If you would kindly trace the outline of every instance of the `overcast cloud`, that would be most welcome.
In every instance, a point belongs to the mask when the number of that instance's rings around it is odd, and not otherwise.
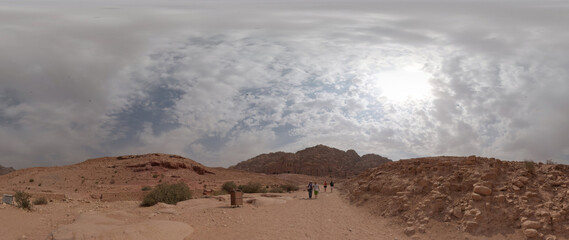
[[[477,155],[512,160],[553,161],[569,164],[569,34],[567,28],[569,4],[558,1],[323,1],[315,0],[293,1],[93,1],[0,1],[0,165],[19,168],[70,164],[97,157],[157,152],[183,155],[209,166],[228,166],[266,152],[295,151],[320,143],[345,150],[354,149],[360,154],[375,153],[394,159],[439,155]]]

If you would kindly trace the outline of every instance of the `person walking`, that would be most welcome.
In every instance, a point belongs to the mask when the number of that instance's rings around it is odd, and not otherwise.
[[[319,186],[315,181],[314,187],[314,191],[315,199],[319,198],[318,197],[319,191],[320,191]]]
[[[327,181],[325,181],[324,184],[324,189],[326,193],[327,191]]]
[[[310,181],[307,187],[309,198],[310,199],[312,198],[312,194],[313,188],[314,187],[312,181]]]
[[[334,182],[332,181],[330,181],[330,184],[331,192],[333,192],[334,186]]]

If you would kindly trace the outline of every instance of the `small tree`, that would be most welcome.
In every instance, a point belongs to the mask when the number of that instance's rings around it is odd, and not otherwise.
[[[232,181],[227,181],[229,182],[225,182],[222,186],[221,189],[227,193],[229,193],[234,190],[237,189],[237,185]]]
[[[31,195],[23,191],[16,191],[15,198],[16,204],[17,202],[18,207],[29,210],[31,210],[31,206],[30,199]]]

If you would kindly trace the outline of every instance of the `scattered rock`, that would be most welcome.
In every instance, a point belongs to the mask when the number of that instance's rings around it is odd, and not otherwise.
[[[535,229],[539,239],[544,236],[569,237],[569,206],[566,201],[569,196],[569,191],[565,189],[569,180],[569,166],[558,164],[532,164],[532,170],[528,171],[528,164],[523,162],[507,162],[492,158],[485,158],[476,156],[464,157],[450,157],[444,156],[403,160],[385,164],[365,172],[347,182],[345,185],[349,192],[348,196],[352,202],[372,208],[377,214],[388,217],[396,216],[407,222],[419,223],[424,216],[434,221],[456,223],[465,231],[475,234],[496,234],[503,233],[504,229],[515,229],[528,230],[527,234],[532,235]]]
[[[535,229],[526,229],[522,232],[524,232],[524,234],[527,238],[531,238],[538,237],[539,235],[538,231]]]
[[[408,236],[414,235],[416,230],[415,231],[415,227],[411,226],[408,227],[407,226],[404,230],[404,233]]]

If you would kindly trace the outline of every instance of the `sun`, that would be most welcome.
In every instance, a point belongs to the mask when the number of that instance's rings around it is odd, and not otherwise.
[[[373,81],[372,85],[377,96],[381,99],[386,99],[397,102],[401,102],[409,100],[419,99],[419,100],[431,98],[432,96],[431,90],[432,90],[429,80],[432,76],[432,75],[426,72],[422,71],[420,65],[408,65],[401,68],[378,72],[379,73],[374,74],[370,80]]]

